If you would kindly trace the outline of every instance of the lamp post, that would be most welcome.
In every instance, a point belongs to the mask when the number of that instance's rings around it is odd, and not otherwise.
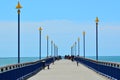
[[[55,53],[56,55],[56,51],[55,48],[56,50],[55,46],[56,46],[54,42],[54,58],[56,56]]]
[[[56,45],[56,55],[58,58],[58,47]]]
[[[53,41],[51,41],[51,58],[53,55]]]
[[[85,31],[83,31],[83,47],[84,59],[85,57]]]
[[[20,63],[20,10],[22,7],[18,1],[17,7],[16,5],[16,9],[18,9],[17,14],[18,12],[18,63]]]
[[[74,56],[74,45],[72,45],[72,56]]]
[[[76,48],[77,42],[75,42],[75,57],[76,55]]]
[[[49,36],[47,34],[47,57],[48,59],[49,51]]]
[[[42,28],[40,26],[39,31],[39,58],[41,61],[41,36]]]
[[[71,47],[71,56],[73,56],[73,44]]]
[[[96,23],[96,59],[98,62],[98,24],[99,20],[97,16],[95,21]]]
[[[71,57],[72,55],[72,45],[71,47]]]
[[[59,51],[58,50],[59,50],[57,45],[57,55],[58,57],[59,55]]]
[[[80,56],[80,38],[78,38],[78,56]]]
[[[74,57],[75,55],[75,45],[74,43],[72,47],[73,55]]]
[[[54,50],[54,59],[53,57],[54,60],[53,65],[55,61],[55,43],[53,44]]]

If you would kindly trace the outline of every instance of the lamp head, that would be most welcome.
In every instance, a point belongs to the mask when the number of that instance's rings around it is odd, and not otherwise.
[[[80,38],[78,36],[78,41],[80,41]]]
[[[42,28],[40,26],[39,30],[42,31]]]
[[[98,17],[97,16],[95,22],[98,23],[99,21]]]
[[[22,7],[19,1],[16,7],[16,9],[21,9]]]
[[[83,35],[85,35],[85,31],[83,31]]]

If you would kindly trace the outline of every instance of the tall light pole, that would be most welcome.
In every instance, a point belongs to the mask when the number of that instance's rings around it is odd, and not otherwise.
[[[51,41],[51,58],[53,55],[53,41]]]
[[[42,28],[40,26],[39,31],[39,58],[41,61],[41,36]]]
[[[49,36],[47,34],[47,57],[48,59],[49,51]]]
[[[95,21],[96,23],[96,60],[98,60],[98,24],[99,20],[97,16]]]
[[[73,56],[75,56],[75,44],[73,44]]]
[[[78,56],[80,56],[80,38],[78,38]]]
[[[85,31],[83,31],[83,47],[84,59],[85,57]]]
[[[75,42],[75,57],[76,55],[76,48],[77,42]]]
[[[18,63],[20,63],[20,10],[22,7],[18,1],[17,7],[16,5],[16,9],[18,9],[17,14],[18,12]]]
[[[56,45],[56,55],[58,58],[58,47]]]
[[[55,61],[55,43],[53,44],[54,50],[54,55],[53,53],[54,57],[53,59],[54,59],[53,65]]]
[[[71,47],[71,57],[72,55],[72,45]]]
[[[71,56],[73,56],[73,44],[71,47]]]
[[[57,45],[57,55],[59,56],[59,51],[58,50],[59,50]]]
[[[55,48],[56,50],[55,46],[56,46],[54,42],[54,58],[56,56],[55,53],[56,55],[56,51]]]

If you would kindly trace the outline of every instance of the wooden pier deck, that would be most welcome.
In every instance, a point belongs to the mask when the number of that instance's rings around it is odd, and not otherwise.
[[[50,69],[48,70],[47,68],[39,72],[35,75],[28,79],[29,80],[109,80],[109,79],[103,76],[98,74],[85,66],[81,64],[80,63],[78,67],[76,63],[77,62],[73,62],[69,60],[59,60],[61,61],[56,61],[54,65],[52,64],[50,65]]]

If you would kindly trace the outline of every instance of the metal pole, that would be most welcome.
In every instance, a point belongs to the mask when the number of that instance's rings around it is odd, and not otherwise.
[[[39,58],[41,61],[41,36],[42,28],[40,26],[39,31]]]
[[[41,29],[40,31],[40,44],[39,48],[40,46],[39,53],[39,58],[41,61]]]
[[[75,57],[75,44],[73,44],[73,54]]]
[[[55,43],[54,45],[54,58],[56,53],[55,50]]]
[[[98,17],[96,17],[96,59],[98,62],[98,21],[99,23]]]
[[[59,57],[58,50],[58,46],[57,49],[57,54]]]
[[[55,57],[55,42],[54,44],[54,60],[53,65],[55,61],[56,60]]]
[[[55,54],[57,58],[57,48],[55,44]]]
[[[57,51],[57,45],[56,48],[56,56],[58,56]]]
[[[84,59],[85,57],[85,32],[83,32],[83,47]]]
[[[98,60],[98,23],[96,23],[96,60]]]
[[[18,63],[20,63],[20,9],[18,9]]]
[[[80,56],[80,38],[78,38],[78,56]]]
[[[47,57],[48,59],[49,51],[49,37],[47,35]]]
[[[17,7],[16,5],[16,9],[18,9],[17,13],[18,11],[18,63],[20,63],[20,10],[22,7],[18,1]]]
[[[53,55],[53,41],[51,41],[51,58]]]
[[[47,34],[47,57],[48,59],[49,51],[49,38]],[[49,66],[48,64],[48,68],[49,70]]]
[[[76,55],[76,45],[77,43],[75,41],[75,57]]]
[[[74,55],[73,52],[73,45],[72,48],[72,57]]]

